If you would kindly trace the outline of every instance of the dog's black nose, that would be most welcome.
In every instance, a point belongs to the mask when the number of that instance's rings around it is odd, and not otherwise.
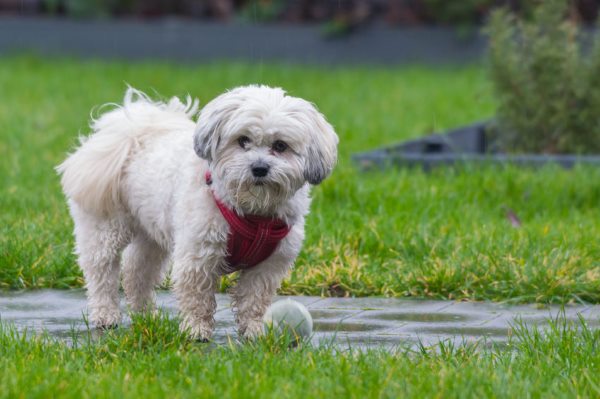
[[[269,165],[263,161],[256,161],[258,162],[254,162],[251,166],[251,170],[254,177],[263,177],[267,175],[269,171]]]

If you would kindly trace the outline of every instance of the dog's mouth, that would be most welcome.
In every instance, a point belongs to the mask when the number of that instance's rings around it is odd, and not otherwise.
[[[253,214],[269,214],[287,197],[287,193],[282,185],[270,178],[257,178],[255,177],[244,181],[237,181],[229,186],[232,190],[230,192],[231,198],[235,204],[246,212]]]
[[[271,195],[275,194],[278,195],[281,188],[279,185],[269,179],[263,178],[253,178],[249,183],[246,187],[247,187],[248,192],[257,197],[261,197],[267,194]]]
[[[266,177],[254,177],[251,181],[251,185],[258,186],[263,186],[270,185],[271,181]]]

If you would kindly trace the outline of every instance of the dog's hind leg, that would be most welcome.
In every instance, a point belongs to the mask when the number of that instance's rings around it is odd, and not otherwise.
[[[123,254],[123,286],[127,300],[131,310],[135,312],[150,311],[154,309],[155,303],[155,288],[162,280],[166,262],[168,257],[166,252],[154,241],[149,238],[142,232],[136,234],[132,241],[126,248]]]
[[[121,319],[121,314],[119,308],[119,269],[121,252],[130,239],[129,226],[126,219],[121,217],[109,218],[98,217],[81,210],[77,205],[71,202],[70,207],[75,224],[76,251],[79,263],[84,275],[86,283],[90,321],[100,328],[111,328],[117,326]]]

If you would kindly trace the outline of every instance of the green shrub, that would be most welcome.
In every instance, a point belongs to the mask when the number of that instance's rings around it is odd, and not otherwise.
[[[285,9],[286,5],[284,0],[262,0],[260,1],[249,1],[244,3],[240,11],[240,16],[245,20],[251,22],[272,22],[277,20],[281,15]]]
[[[484,15],[494,4],[497,0],[465,0],[457,1],[435,0],[423,0],[423,6],[433,21],[448,24],[460,26],[467,26],[474,25],[480,22]]]
[[[498,104],[496,138],[504,149],[517,152],[570,153],[600,152],[600,40],[596,33],[593,48],[586,55],[582,48],[582,33],[575,22],[569,19],[569,7],[565,0],[544,0],[534,9],[533,17],[527,21],[519,19],[504,8],[492,13],[487,29],[490,40],[489,57],[490,71]]]

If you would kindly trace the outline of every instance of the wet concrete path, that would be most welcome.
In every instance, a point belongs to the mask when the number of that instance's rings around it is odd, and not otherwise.
[[[377,298],[341,298],[291,297],[307,306],[315,322],[314,343],[331,342],[343,347],[394,347],[398,345],[415,345],[420,342],[429,346],[443,340],[451,340],[457,343],[481,341],[488,343],[501,343],[506,341],[512,333],[516,320],[520,320],[528,326],[547,328],[549,319],[563,314],[560,306],[539,307],[535,305],[520,305],[514,306],[502,304]],[[47,330],[51,335],[67,340],[71,337],[73,329],[86,330],[83,316],[86,311],[85,293],[81,290],[62,291],[58,290],[42,290],[40,291],[10,292],[0,293],[0,321],[13,324],[20,330],[39,331]],[[217,343],[227,342],[228,337],[236,338],[234,320],[228,295],[218,295],[217,325],[214,338]],[[591,328],[600,328],[600,305],[579,305],[564,307],[564,318],[578,323],[579,316],[583,317]],[[177,313],[175,298],[169,292],[158,292],[158,305],[172,315]]]

